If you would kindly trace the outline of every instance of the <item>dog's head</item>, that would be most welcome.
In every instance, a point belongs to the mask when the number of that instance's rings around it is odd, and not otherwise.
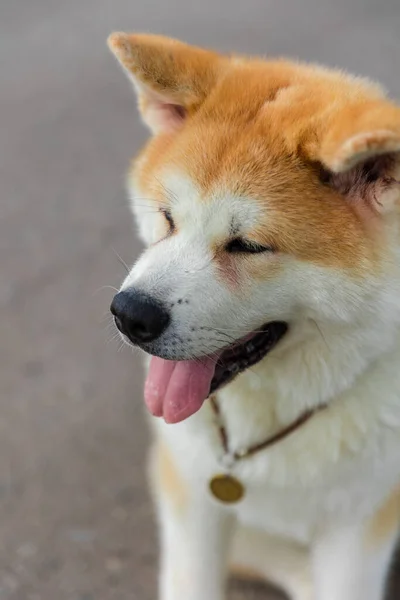
[[[165,396],[167,383],[172,386],[170,371],[180,369],[185,375],[174,379],[175,393],[204,399],[211,388],[229,380],[234,374],[263,357],[285,331],[286,324],[303,319],[348,323],[370,318],[387,319],[394,305],[387,268],[398,248],[397,216],[399,191],[400,109],[387,100],[379,86],[332,71],[294,63],[223,56],[159,36],[118,34],[112,34],[108,43],[134,85],[142,117],[154,135],[135,163],[128,179],[133,208],[146,249],[132,269],[111,306],[119,329],[134,343],[157,358],[154,377],[148,381],[147,396],[153,395],[153,413],[166,412],[155,397]],[[231,352],[219,379],[214,370],[215,356],[221,361]],[[194,412],[194,400],[190,410],[170,413],[169,420],[177,420]]]

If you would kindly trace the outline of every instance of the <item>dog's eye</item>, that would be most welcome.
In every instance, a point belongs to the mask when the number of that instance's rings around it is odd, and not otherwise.
[[[174,231],[175,229],[175,224],[171,214],[169,210],[165,209],[161,209],[163,210],[161,211],[165,218],[169,226],[170,233]]]
[[[264,246],[251,241],[240,238],[235,238],[228,242],[225,248],[227,252],[232,253],[247,253],[254,254],[268,252],[274,252],[273,248],[269,246]]]

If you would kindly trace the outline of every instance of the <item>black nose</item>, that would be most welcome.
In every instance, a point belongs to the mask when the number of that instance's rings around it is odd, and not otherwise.
[[[150,342],[158,338],[168,326],[170,319],[169,314],[160,302],[141,292],[131,289],[125,291],[119,292],[114,298],[110,307],[110,311],[114,316],[115,322],[119,330],[124,334],[135,344]]]

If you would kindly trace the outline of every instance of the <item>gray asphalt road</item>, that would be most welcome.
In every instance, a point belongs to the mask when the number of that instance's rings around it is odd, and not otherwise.
[[[396,0],[257,0],[147,1],[107,0],[14,0],[0,4],[0,172],[1,200],[0,223],[0,391],[0,598],[10,600],[154,600],[156,587],[156,542],[151,509],[145,487],[144,466],[147,438],[141,399],[142,377],[137,358],[127,350],[119,352],[105,316],[113,291],[105,286],[118,285],[124,273],[114,251],[131,263],[139,249],[129,218],[123,186],[125,166],[146,135],[138,120],[131,91],[104,44],[108,33],[115,29],[142,30],[167,34],[224,50],[291,55],[339,66],[380,79],[394,94],[400,95],[399,61],[400,55],[400,3]],[[276,597],[265,589],[236,585],[229,596],[237,600]]]

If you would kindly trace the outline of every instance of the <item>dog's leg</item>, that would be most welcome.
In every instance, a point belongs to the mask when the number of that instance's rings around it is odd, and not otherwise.
[[[271,583],[279,587],[286,592],[291,600],[314,600],[312,586],[310,556],[307,549],[293,542],[271,536],[264,532],[240,525],[236,529],[232,546],[231,561],[231,572],[236,575],[248,579],[260,579]]]
[[[386,502],[370,521],[366,523],[344,528],[342,527],[330,528],[318,537],[313,549],[313,565],[316,594],[317,600],[383,600],[389,568],[398,536],[398,530],[400,515],[400,490],[397,490]]]
[[[363,546],[362,535],[361,531],[347,530],[338,530],[322,537],[317,543],[314,549],[314,571],[316,595],[317,600],[383,600],[388,571],[395,544],[396,536],[392,537],[381,544],[379,548],[367,549]]]
[[[203,489],[196,489],[188,485],[179,473],[167,447],[158,445],[153,454],[152,480],[158,514],[161,557],[160,588],[159,600],[222,600],[224,596],[227,571],[227,564],[230,541],[233,526],[232,517],[226,510],[214,504]]]

